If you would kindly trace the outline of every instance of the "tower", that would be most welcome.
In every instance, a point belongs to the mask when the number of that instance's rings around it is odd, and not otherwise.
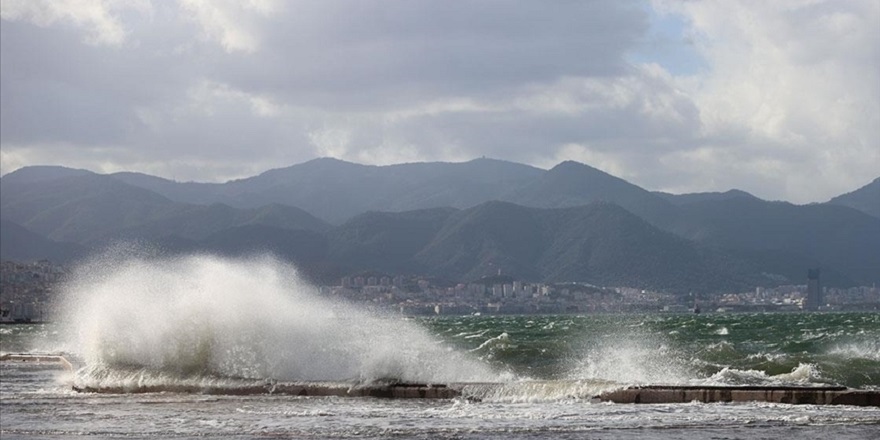
[[[804,310],[812,310],[810,311],[818,310],[820,306],[824,306],[824,297],[820,280],[820,269],[808,269],[807,297],[804,306]]]

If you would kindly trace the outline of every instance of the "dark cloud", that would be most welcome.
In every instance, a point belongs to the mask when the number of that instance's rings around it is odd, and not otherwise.
[[[339,109],[374,110],[412,104],[445,96],[497,96],[514,91],[523,84],[549,82],[565,76],[611,76],[620,74],[626,67],[623,54],[648,24],[640,11],[617,3],[593,2],[513,5],[505,2],[398,2],[314,2],[302,6],[286,5],[284,19],[272,20],[262,29],[260,49],[247,57],[219,57],[213,60],[215,76],[245,91],[283,97],[284,101],[300,106]]]
[[[375,146],[391,138],[404,139],[427,151],[452,138],[461,138],[471,148],[483,148],[502,156],[480,132],[505,128],[503,120],[517,119],[515,115],[490,114],[482,120],[459,114],[425,118],[396,128],[401,134],[388,133],[380,113],[424,106],[453,96],[500,102],[526,85],[552,82],[563,77],[612,77],[626,70],[623,54],[647,24],[644,13],[625,4],[595,2],[519,5],[502,2],[471,2],[454,5],[446,2],[311,2],[278,4],[270,15],[248,12],[234,23],[223,23],[222,13],[243,12],[222,3],[206,4],[212,14],[186,16],[203,5],[172,5],[157,1],[150,11],[111,11],[128,33],[121,45],[89,44],[82,36],[96,32],[61,21],[61,26],[43,26],[21,19],[3,20],[2,37],[3,144],[11,146],[62,143],[74,147],[130,148],[133,155],[157,161],[183,157],[238,161],[242,156],[267,155],[303,160],[320,153],[307,144],[311,129],[355,120],[369,133],[356,136],[373,140],[363,147]],[[419,126],[419,131],[436,133],[431,143],[407,131],[407,125]]]
[[[465,160],[483,155],[547,166],[566,159],[582,160],[653,189],[716,190],[735,185],[768,197],[811,201],[849,189],[876,176],[864,163],[877,156],[879,99],[877,83],[880,9],[869,0],[842,5],[827,2],[788,8],[773,5],[750,7],[734,2],[565,2],[331,1],[310,2],[198,0],[64,3],[41,0],[4,0],[0,30],[0,138],[3,173],[24,165],[58,163],[105,171],[130,169],[186,180],[224,180],[327,155],[369,163],[429,160]],[[823,170],[813,157],[839,147],[822,179],[799,182],[785,166]],[[797,27],[810,22],[810,32]]]

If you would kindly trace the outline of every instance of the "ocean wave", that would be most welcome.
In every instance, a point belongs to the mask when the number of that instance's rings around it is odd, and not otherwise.
[[[694,380],[691,384],[702,385],[731,385],[744,386],[748,385],[761,386],[811,385],[826,385],[819,369],[815,364],[801,363],[790,372],[776,375],[769,375],[764,371],[726,367],[706,379]]]
[[[480,332],[472,334],[463,333],[462,335],[464,339],[474,339],[482,337],[486,335],[489,331],[490,330],[485,330]]]
[[[732,343],[725,341],[721,341],[719,342],[714,342],[706,345],[702,352],[704,352],[716,354],[735,353],[737,352],[736,347]]]
[[[680,351],[671,347],[664,341],[654,336],[641,333],[616,335],[584,349],[584,354],[575,358],[568,379],[606,381],[624,384],[666,384],[683,383],[696,376],[687,357]]]
[[[489,338],[478,346],[470,351],[472,353],[482,353],[484,358],[490,359],[497,355],[501,351],[505,350],[511,347],[509,334],[505,332],[495,337]]]
[[[170,390],[184,388],[207,389],[220,389],[233,390],[241,388],[271,384],[267,381],[207,375],[200,375],[180,376],[168,371],[152,370],[145,368],[130,368],[112,367],[101,365],[87,365],[74,372],[71,377],[66,378],[75,389],[84,390],[114,390],[120,392],[130,392],[143,389]]]
[[[495,381],[510,377],[470,355],[443,344],[414,322],[372,314],[319,297],[312,287],[299,280],[294,269],[271,259],[231,260],[207,256],[194,256],[177,259],[112,259],[78,269],[63,302],[65,333],[71,335],[70,346],[92,369],[84,370],[82,381],[102,371],[144,371],[163,380],[182,378],[227,377],[253,379],[321,381],[325,380],[365,382],[386,378],[409,382],[436,383],[463,381]],[[142,380],[130,375],[125,380]],[[111,376],[99,375],[97,381]]]
[[[835,345],[828,352],[829,355],[835,356],[847,359],[863,359],[875,361],[880,361],[880,341],[867,341],[853,342]]]
[[[782,353],[775,353],[759,352],[757,353],[752,353],[747,355],[746,359],[750,361],[763,361],[775,363],[781,363],[785,361],[789,358],[789,355]]]

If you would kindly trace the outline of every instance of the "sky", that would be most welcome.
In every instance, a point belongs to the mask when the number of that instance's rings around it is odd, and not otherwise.
[[[880,0],[552,1],[548,2],[387,0],[311,1],[245,0],[0,0],[0,174],[31,165],[61,165],[100,172],[137,171],[180,181],[221,182],[324,157],[377,165],[429,161],[465,161],[484,156],[549,168],[567,159],[583,162],[648,189],[677,193],[741,189],[766,199],[801,203],[820,202],[860,187],[880,176]]]

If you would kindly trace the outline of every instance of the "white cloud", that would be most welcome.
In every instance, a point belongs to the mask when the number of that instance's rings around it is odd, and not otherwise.
[[[429,102],[419,103],[419,105],[383,112],[383,116],[385,124],[393,124],[410,119],[414,118],[435,116],[453,113],[472,113],[476,114],[481,113],[502,111],[504,109],[485,102],[480,102],[475,99],[466,97],[450,97]]]
[[[134,10],[140,13],[149,13],[151,6],[148,1],[90,0],[4,0],[0,5],[0,18],[10,21],[24,20],[42,27],[48,27],[58,23],[81,28],[86,31],[85,41],[90,44],[97,45],[120,46],[125,42],[128,32],[118,15],[126,10]]]
[[[218,107],[224,108],[245,106],[250,108],[251,112],[254,116],[265,117],[277,116],[281,110],[280,106],[274,103],[270,97],[250,93],[235,89],[227,84],[205,79],[201,79],[187,91],[187,99],[185,105],[176,109],[176,113],[183,115],[191,112],[204,114],[209,116],[213,115]]]
[[[15,145],[8,144],[3,146],[3,149],[0,149],[0,175],[4,175],[17,169],[30,165],[41,163],[40,161],[44,159],[42,153],[38,154],[37,157],[29,157],[25,154],[29,150]]]
[[[703,133],[701,149],[681,154],[691,166],[701,168],[714,175],[733,174],[731,180],[766,196],[803,202],[821,200],[855,188],[875,178],[880,157],[880,69],[880,3],[872,0],[843,2],[814,0],[761,2],[747,1],[657,2],[660,8],[687,17],[696,46],[708,62],[709,69],[686,82],[689,94],[700,110]]]
[[[351,133],[348,129],[340,128],[324,127],[322,128],[313,130],[308,133],[308,138],[311,144],[314,146],[319,157],[324,157],[345,158],[349,156],[349,150],[351,142]]]
[[[126,170],[126,166],[130,163],[132,158],[125,148],[102,147],[83,148],[69,143],[58,142],[34,146],[6,145],[0,153],[0,162],[5,173],[24,165],[28,165],[36,163],[48,165],[59,165],[74,168],[82,168],[101,173],[108,173]]]
[[[277,10],[276,2],[271,0],[228,1],[224,0],[180,0],[182,9],[191,15],[192,19],[201,27],[205,39],[219,44],[228,52],[234,52],[239,51],[247,53],[254,52],[259,48],[260,40],[257,27],[253,22],[254,15],[257,19],[267,17]]]

